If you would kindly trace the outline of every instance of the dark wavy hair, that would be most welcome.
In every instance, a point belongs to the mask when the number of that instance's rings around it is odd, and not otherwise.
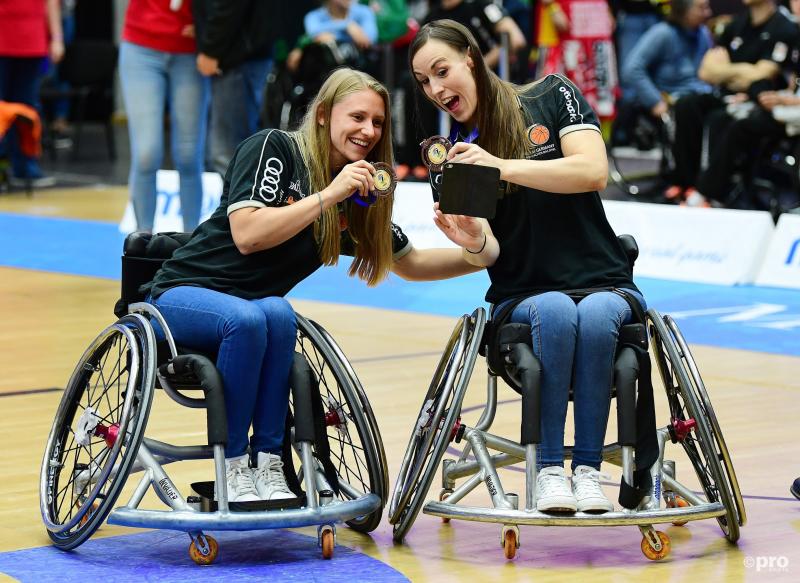
[[[466,27],[452,20],[444,19],[428,23],[419,30],[409,47],[409,70],[413,70],[412,62],[415,55],[429,40],[438,40],[458,52],[469,56],[473,63],[472,71],[478,95],[477,116],[478,142],[482,148],[494,155],[504,159],[525,158],[529,148],[525,139],[525,119],[519,104],[518,95],[521,89],[513,84],[502,80],[486,65],[479,47],[474,37]],[[420,95],[424,95],[424,90],[415,77],[415,82]]]

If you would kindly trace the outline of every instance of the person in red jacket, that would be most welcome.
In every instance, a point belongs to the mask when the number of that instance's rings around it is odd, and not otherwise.
[[[59,0],[0,0],[0,100],[35,107],[38,99],[38,86],[45,59],[49,56],[55,64],[62,59],[64,52]],[[44,176],[35,158],[20,150],[18,136],[12,128],[0,143],[0,157],[9,156],[11,160],[13,178],[22,181],[32,180],[35,187],[50,186],[55,182],[53,178]]]
[[[202,176],[209,94],[209,82],[196,70],[196,45],[190,0],[131,0],[126,13],[119,59],[119,71],[128,124],[131,152],[129,189],[139,230],[152,230],[156,209],[156,172],[162,166],[164,150],[164,129],[163,114],[166,106],[169,112],[172,161],[180,175],[180,199],[184,230],[191,231],[199,224],[202,204]]]

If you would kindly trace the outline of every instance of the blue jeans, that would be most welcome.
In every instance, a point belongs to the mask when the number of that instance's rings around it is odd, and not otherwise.
[[[139,230],[152,230],[156,209],[156,172],[162,165],[164,154],[164,115],[165,103],[169,109],[172,160],[180,175],[180,199],[184,231],[191,231],[199,224],[202,202],[202,176],[209,95],[209,83],[196,69],[195,54],[173,54],[123,42],[120,47],[119,68],[123,98],[127,115],[131,152],[131,166],[128,185]]]
[[[0,100],[15,103],[21,103],[36,108],[38,104],[39,81],[45,61],[44,57],[0,57]],[[10,159],[14,176],[21,178],[40,178],[43,174],[36,159],[23,154],[20,149],[16,129],[12,126],[5,137],[0,137],[0,156],[8,155]]]
[[[177,344],[187,348],[217,354],[216,365],[223,379],[228,428],[228,442],[226,446],[226,457],[237,457],[247,451],[249,429],[252,423],[253,435],[250,443],[253,456],[258,452],[281,453],[288,405],[289,377],[296,339],[296,319],[292,307],[284,298],[272,297],[256,300],[249,300],[195,286],[179,286],[168,290],[155,299],[148,297],[148,301],[159,309],[167,322]]]
[[[223,75],[211,77],[211,106],[208,145],[208,169],[224,175],[235,150],[239,143],[259,130],[259,118],[268,76],[272,66],[271,58],[246,61],[235,67],[225,71]]]
[[[572,468],[582,465],[600,468],[610,405],[610,395],[613,378],[613,367],[619,330],[622,325],[630,322],[632,317],[630,306],[623,298],[613,292],[596,292],[584,298],[577,304],[566,294],[559,292],[547,292],[523,300],[512,312],[510,322],[530,324],[534,352],[542,366],[541,389],[541,442],[538,449],[538,464],[542,467],[564,465],[564,433],[570,385],[573,390],[575,437]],[[645,299],[638,293],[628,290],[645,309]]]

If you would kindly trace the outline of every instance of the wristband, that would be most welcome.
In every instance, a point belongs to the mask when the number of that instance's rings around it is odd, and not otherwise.
[[[315,194],[317,195],[320,209],[320,216],[321,218],[324,213],[323,201],[320,191]]]
[[[485,248],[487,242],[487,238],[488,238],[485,232],[484,233],[484,240],[479,250],[475,251],[472,251],[466,247],[464,247],[464,250],[468,253],[475,255],[482,253]]]

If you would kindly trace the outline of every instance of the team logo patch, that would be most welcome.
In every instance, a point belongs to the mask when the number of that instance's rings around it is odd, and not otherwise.
[[[528,138],[531,143],[536,146],[540,146],[548,142],[550,138],[550,133],[547,127],[541,124],[534,124],[528,128],[527,135]]]

